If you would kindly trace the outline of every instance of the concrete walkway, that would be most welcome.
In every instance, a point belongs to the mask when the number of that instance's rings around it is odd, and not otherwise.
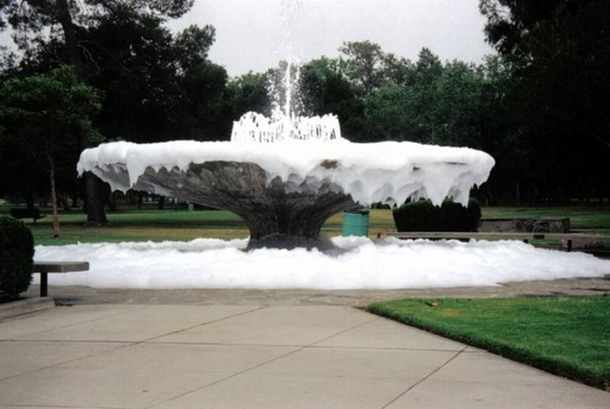
[[[231,289],[187,289],[165,290],[115,289],[101,289],[79,286],[49,286],[49,293],[58,305],[104,304],[205,305],[256,305],[260,306],[291,305],[334,305],[363,307],[374,301],[407,298],[430,298],[441,297],[464,298],[490,298],[538,295],[552,296],[561,295],[610,295],[610,277],[600,278],[581,278],[550,280],[536,280],[517,282],[509,282],[495,286],[385,290],[333,290],[329,291],[296,289],[273,290]],[[27,298],[38,299],[39,289],[38,285],[31,285],[27,294]]]
[[[282,408],[391,408],[499,408],[606,409],[610,407],[610,393],[588,387],[410,327],[343,305],[296,305],[292,303],[250,302],[245,305],[173,305],[166,292],[167,302],[152,304],[112,303],[87,303],[85,298],[71,306],[60,306],[0,321],[0,408]],[[50,293],[60,291],[60,287],[50,287]]]

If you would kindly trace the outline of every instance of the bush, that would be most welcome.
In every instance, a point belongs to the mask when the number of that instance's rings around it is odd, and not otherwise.
[[[20,293],[27,291],[32,279],[32,269],[34,250],[34,241],[31,231],[26,227],[24,223],[10,217],[0,217],[0,298],[16,299]]]
[[[463,231],[477,231],[481,213],[480,204],[474,199],[470,199],[467,208],[450,200],[445,200],[440,207],[435,206],[428,200],[422,200],[408,203],[398,208],[394,209],[393,214],[394,220],[397,230],[402,232],[415,231],[427,231],[431,232],[438,231],[456,232]]]
[[[378,202],[370,205],[369,208],[374,209],[391,209],[391,207],[390,205],[379,202]]]

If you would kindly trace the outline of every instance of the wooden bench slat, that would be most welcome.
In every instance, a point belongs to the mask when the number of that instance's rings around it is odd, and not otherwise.
[[[575,240],[579,240],[601,241],[610,240],[610,236],[595,234],[569,233],[554,233],[532,232],[397,232],[393,231],[389,232],[384,232],[387,237],[395,237],[401,239],[454,239],[463,240],[467,239],[486,240],[500,240],[504,239],[511,240],[521,240],[525,242],[538,239],[561,240],[566,242],[567,251],[571,253]],[[380,240],[382,232],[378,232],[377,237]]]
[[[530,240],[536,238],[544,238],[544,234],[534,233],[529,233],[509,232],[505,233],[491,232],[385,232],[384,234],[389,237],[393,237],[409,239],[415,239],[419,238],[424,239],[478,239],[482,240],[491,239],[497,240],[499,239]],[[381,233],[378,233],[378,238],[381,238]]]
[[[89,271],[89,262],[79,261],[34,261],[32,268],[32,273],[40,273],[40,297],[46,297],[48,293],[48,273],[65,273],[83,271]]]
[[[35,261],[33,264],[32,271],[35,272],[59,273],[68,272],[81,271],[85,271],[89,270],[89,263],[81,261]]]
[[[566,240],[583,239],[598,240],[602,241],[606,240],[610,240],[610,236],[599,234],[572,233],[545,233],[545,238],[557,240]]]

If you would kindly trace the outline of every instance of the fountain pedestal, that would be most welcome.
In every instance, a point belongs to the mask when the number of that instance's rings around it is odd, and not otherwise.
[[[157,171],[149,166],[133,185],[134,189],[165,194],[184,201],[231,211],[242,218],[250,230],[250,239],[247,250],[266,247],[291,249],[297,247],[325,249],[331,248],[332,244],[320,235],[323,223],[332,215],[355,206],[353,199],[338,187],[329,182],[318,184],[311,186],[304,182],[296,186],[289,186],[278,177],[267,181],[267,174],[258,164],[226,161],[214,161],[201,164],[190,164],[187,169],[180,170],[176,167],[170,169],[161,168]],[[129,177],[124,168],[115,166],[113,179],[124,180]]]

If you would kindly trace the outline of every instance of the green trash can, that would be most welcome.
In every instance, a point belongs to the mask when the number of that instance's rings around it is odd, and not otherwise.
[[[343,215],[342,236],[368,236],[369,222],[369,210],[363,209],[354,209],[354,210],[343,211]]]

